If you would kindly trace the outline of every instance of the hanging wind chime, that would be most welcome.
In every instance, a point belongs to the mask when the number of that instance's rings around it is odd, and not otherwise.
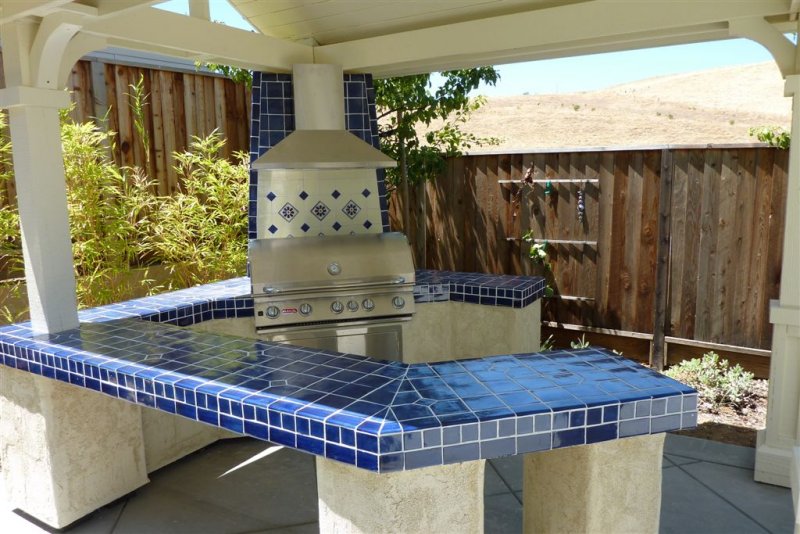
[[[583,225],[585,216],[584,188],[582,184],[579,184],[577,191],[577,217],[579,224]]]

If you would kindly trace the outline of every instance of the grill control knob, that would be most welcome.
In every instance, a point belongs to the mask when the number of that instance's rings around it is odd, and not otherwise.
[[[348,310],[352,312],[356,312],[359,308],[359,306],[358,302],[354,300],[350,300],[349,302],[348,300],[347,306]]]
[[[280,309],[276,306],[272,305],[267,307],[266,312],[267,318],[268,316],[271,320],[276,318],[281,314]]]
[[[330,308],[333,313],[338,314],[342,313],[344,309],[344,306],[342,302],[338,301],[334,301],[331,305]]]
[[[371,311],[375,308],[375,304],[373,300],[369,298],[367,298],[362,301],[362,306],[365,311]]]
[[[404,307],[405,305],[405,299],[399,296],[395,296],[392,300],[392,304],[395,308],[400,309]]]
[[[310,315],[313,309],[311,305],[307,303],[302,303],[299,308],[299,312],[302,316],[306,316]]]

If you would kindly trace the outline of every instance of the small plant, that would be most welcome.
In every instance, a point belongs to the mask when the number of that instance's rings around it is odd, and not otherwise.
[[[547,248],[547,242],[542,243],[532,243],[529,253],[531,260],[543,266],[549,270],[551,269],[551,265],[547,262],[548,254],[546,250]],[[527,242],[533,242],[533,238],[528,234],[522,237]]]
[[[214,63],[206,63],[199,61],[195,61],[195,68],[198,70],[204,68],[222,75],[236,83],[245,85],[249,89],[252,87],[253,73],[249,70],[237,67]]]
[[[135,84],[129,84],[130,93],[125,93],[129,100],[129,106],[133,115],[133,124],[138,136],[141,141],[144,152],[146,162],[149,163],[150,159],[150,141],[145,122],[145,107],[148,106],[149,93],[145,93],[144,80],[144,75],[141,73]]]
[[[674,119],[673,113],[672,115],[671,113],[667,115],[668,119],[670,120]]]
[[[553,334],[550,334],[547,339],[546,339],[540,343],[539,351],[541,352],[546,351],[552,350],[554,346],[555,340]]]
[[[585,349],[590,347],[590,343],[585,339],[585,334],[582,334],[580,338],[578,338],[574,341],[570,342],[571,349]]]
[[[701,404],[716,413],[722,406],[728,406],[737,411],[752,405],[755,395],[754,389],[755,385],[754,377],[752,373],[744,371],[740,365],[731,366],[727,360],[721,359],[714,351],[704,354],[702,358],[683,361],[679,364],[671,367],[665,374],[672,378],[685,383],[698,390]]]
[[[735,124],[735,120],[734,119],[730,119],[729,121],[729,125],[733,125]]]
[[[776,126],[763,126],[759,127],[754,127],[749,129],[749,134],[751,137],[755,137],[761,142],[767,143],[770,146],[782,149],[788,149],[790,146],[791,138],[791,134],[780,127]]]
[[[577,112],[578,111],[580,110],[581,106],[577,104],[573,104],[573,110]]]

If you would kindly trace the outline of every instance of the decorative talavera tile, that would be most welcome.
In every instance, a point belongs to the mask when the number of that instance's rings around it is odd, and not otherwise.
[[[380,193],[377,189],[374,170],[358,170],[284,170],[262,171],[259,175],[257,195],[257,238],[273,238],[346,234],[378,233],[382,232]]]

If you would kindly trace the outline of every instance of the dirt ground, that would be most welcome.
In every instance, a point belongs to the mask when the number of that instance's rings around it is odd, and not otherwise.
[[[701,407],[698,419],[698,425],[696,429],[678,432],[679,434],[743,446],[756,447],[756,430],[765,428],[767,406],[768,380],[757,380],[756,395],[752,406],[739,413],[729,408],[722,408],[716,413],[710,412],[707,407]]]
[[[475,112],[465,129],[479,136],[501,138],[501,145],[473,149],[471,153],[490,151],[531,150],[539,148],[590,147],[626,147],[671,144],[697,144],[752,143],[757,141],[747,133],[750,128],[768,125],[790,127],[791,100],[783,96],[783,80],[774,62],[749,65],[653,78],[612,87],[598,91],[563,94],[526,95],[490,98],[485,106]]]

